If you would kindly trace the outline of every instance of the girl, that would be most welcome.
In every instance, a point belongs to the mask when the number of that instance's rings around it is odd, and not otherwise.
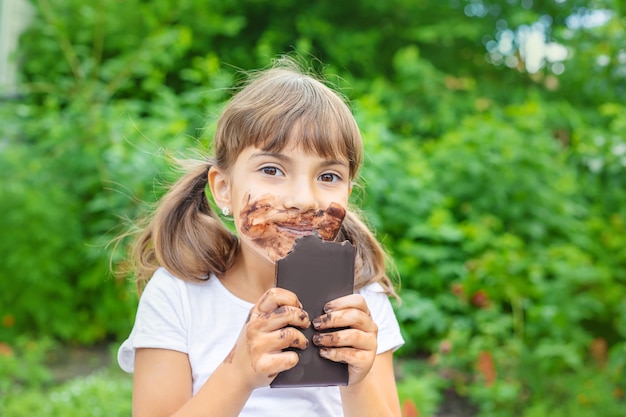
[[[142,293],[133,330],[118,352],[119,365],[128,372],[134,372],[133,416],[145,416],[400,416],[400,409],[396,389],[392,354],[403,342],[388,296],[395,293],[385,273],[385,252],[361,220],[346,207],[363,156],[362,141],[357,124],[344,100],[321,82],[301,72],[293,62],[283,60],[269,70],[256,74],[227,106],[219,120],[214,140],[215,158],[199,163],[178,181],[160,203],[136,243],[133,257],[139,281],[148,281]],[[329,301],[322,317],[308,317],[294,292],[274,287],[275,262],[287,254],[298,237],[316,232],[326,239],[348,240],[358,249],[355,264],[355,294]],[[269,388],[269,384],[279,372],[292,368],[298,362],[298,354],[285,348],[305,348],[309,342],[300,330],[312,326],[317,330],[337,329],[331,333],[312,337],[324,359],[348,363],[348,385],[339,387]],[[237,234],[233,235],[212,210],[204,190],[208,184],[214,200],[226,218],[232,216]]]

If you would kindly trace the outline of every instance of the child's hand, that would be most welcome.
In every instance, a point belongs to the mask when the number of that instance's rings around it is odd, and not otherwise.
[[[334,332],[317,334],[313,336],[313,342],[320,347],[320,354],[324,357],[333,361],[347,363],[349,367],[349,384],[359,383],[369,372],[376,356],[378,327],[372,319],[366,303],[363,297],[357,294],[353,294],[336,299],[326,304],[325,309],[326,314],[312,320],[315,330],[349,327],[347,329],[339,330]]]
[[[268,385],[279,372],[292,368],[298,363],[298,353],[282,350],[289,347],[304,349],[308,344],[308,340],[301,331],[295,328],[307,328],[310,324],[309,317],[293,292],[279,288],[272,288],[266,292],[251,310],[247,320],[233,349],[224,361],[225,364],[234,364],[244,374],[244,378],[249,382],[252,389]]]

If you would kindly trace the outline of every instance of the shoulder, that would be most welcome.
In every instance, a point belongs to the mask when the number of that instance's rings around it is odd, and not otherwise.
[[[164,268],[158,268],[140,291],[140,304],[143,300],[151,298],[160,294],[169,294],[180,291],[178,279],[171,274]]]
[[[134,357],[136,348],[157,348],[177,351],[187,353],[187,336],[189,325],[189,310],[186,299],[186,289],[183,281],[173,276],[161,267],[153,275],[148,282],[140,297],[133,328],[129,337],[121,346],[118,352],[118,361],[123,369],[130,372],[134,369]]]
[[[182,280],[169,273],[165,268],[161,267],[156,270],[148,282],[143,292],[144,293],[148,291],[156,291],[168,289],[175,289],[179,287]]]
[[[176,304],[185,294],[185,286],[183,281],[175,277],[163,268],[158,268],[140,293],[138,309],[140,312],[145,309],[151,309],[158,306],[162,307],[166,305]]]
[[[164,267],[157,269],[146,285],[141,295],[140,299],[165,298],[170,299],[182,297],[187,297],[191,293],[205,290],[214,285],[217,279],[213,277],[208,278],[204,281],[191,282],[177,277],[169,272]]]
[[[182,315],[184,310],[184,306],[187,293],[185,282],[171,274],[163,268],[159,268],[153,275],[148,282],[142,292],[139,300],[138,311],[138,316],[146,316],[152,319],[156,315],[168,317],[172,317],[175,310],[177,315]]]
[[[386,295],[385,291],[383,287],[380,283],[376,282],[373,282],[366,285],[357,292],[362,293],[369,293],[376,294],[381,293]]]
[[[376,321],[379,326],[386,320],[393,318],[395,321],[395,314],[389,297],[382,286],[378,283],[370,283],[356,292],[363,296],[367,304],[373,319]]]
[[[388,295],[382,285],[376,282],[375,283],[371,283],[362,288],[357,291],[357,293],[362,295],[366,300],[369,306],[370,304],[379,305],[381,304],[384,305],[390,304],[390,300]],[[369,307],[372,308],[372,306]]]

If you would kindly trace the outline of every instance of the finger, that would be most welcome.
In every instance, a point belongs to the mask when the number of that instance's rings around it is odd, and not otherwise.
[[[335,362],[346,363],[348,364],[356,370],[370,368],[376,353],[370,351],[345,347],[347,348],[320,348],[320,356]]]
[[[269,313],[281,306],[291,306],[301,308],[303,307],[294,293],[285,289],[275,287],[277,288],[272,288],[265,292],[261,299],[256,304],[254,308],[260,312]]]
[[[378,327],[371,317],[362,310],[354,308],[350,308],[345,310],[333,310],[333,311],[313,319],[312,323],[315,329],[319,330],[348,327],[371,333],[377,333]]]
[[[366,302],[363,296],[359,294],[352,294],[332,300],[324,306],[324,312],[327,313],[334,311],[346,309],[350,308],[354,308],[363,311],[367,316],[371,315],[370,311]]]
[[[265,354],[260,357],[253,365],[253,370],[258,373],[267,375],[268,378],[272,379],[280,372],[293,368],[299,362],[299,356],[296,352],[290,351],[284,351],[284,352]]]
[[[290,347],[295,348],[304,349],[308,346],[309,342],[306,336],[300,331],[292,327],[285,327],[270,333],[259,336],[259,339],[254,344],[254,349],[264,352],[279,352]]]
[[[376,334],[368,333],[358,330],[352,329],[347,329],[328,333],[314,334],[311,341],[316,345],[322,347],[349,347],[357,349],[375,351],[377,347],[377,343]]]
[[[299,308],[290,306],[281,306],[272,311],[265,313],[257,311],[253,308],[248,319],[248,324],[249,328],[259,331],[268,332],[274,331],[289,326],[293,326],[303,328],[308,328],[310,325],[310,321],[307,312]]]
[[[291,368],[295,366],[299,360],[299,356],[296,352],[283,350],[290,347],[304,349],[307,347],[309,342],[302,332],[294,328],[285,328],[274,332],[261,335],[254,340],[249,347],[251,356],[258,359],[252,362],[253,370],[258,373],[264,374],[273,379],[278,373]]]

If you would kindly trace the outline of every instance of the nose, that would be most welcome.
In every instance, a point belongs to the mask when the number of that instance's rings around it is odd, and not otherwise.
[[[284,199],[285,208],[290,209],[296,209],[302,212],[319,209],[317,195],[314,183],[307,179],[303,178],[296,181],[293,181],[290,187],[286,191]]]

